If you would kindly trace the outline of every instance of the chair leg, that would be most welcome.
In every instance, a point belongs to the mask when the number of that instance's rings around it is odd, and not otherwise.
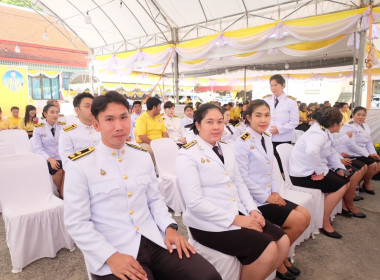
[[[12,269],[12,273],[16,273],[14,274],[22,272],[22,268],[13,267]]]

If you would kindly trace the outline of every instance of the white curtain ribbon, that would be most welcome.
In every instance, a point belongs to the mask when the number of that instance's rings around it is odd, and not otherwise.
[[[368,9],[367,10],[363,12],[361,24],[361,31],[368,30],[369,28],[369,19],[371,11],[372,10]]]

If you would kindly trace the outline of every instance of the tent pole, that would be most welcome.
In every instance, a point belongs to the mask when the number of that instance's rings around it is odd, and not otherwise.
[[[178,53],[175,53],[174,60],[174,76],[173,74],[174,82],[175,101],[176,104],[179,104],[179,92],[178,88],[179,80],[179,70],[178,66],[179,60]],[[178,43],[178,28],[171,28],[172,41],[174,45]]]
[[[351,108],[349,109],[353,110],[355,106],[355,94],[356,76],[356,55],[357,51],[356,46],[356,34],[357,32],[355,30],[354,37],[354,48],[353,65],[353,78],[352,91]]]
[[[246,72],[247,68],[245,65],[244,70],[244,101],[246,101]]]
[[[364,31],[360,31],[360,43],[358,61],[357,76],[355,94],[355,107],[361,105],[362,101],[362,90],[363,86],[362,86],[364,70],[364,63],[366,47],[366,39],[367,33],[365,29]],[[363,3],[363,7],[369,4],[370,0],[363,0],[362,5]]]
[[[367,81],[368,81],[367,94],[366,108],[367,110],[370,109],[371,105],[372,95],[372,56],[374,52],[376,56],[376,52],[377,51],[373,52],[372,32],[372,24],[373,20],[372,15],[372,6],[369,18],[369,45],[370,43],[368,57],[366,65],[367,65],[368,70]]]

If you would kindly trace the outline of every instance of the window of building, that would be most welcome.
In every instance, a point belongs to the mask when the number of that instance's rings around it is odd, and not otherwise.
[[[36,77],[32,77],[30,76],[28,77],[29,87],[29,93],[32,98],[36,100],[47,99],[60,99],[59,88],[60,90],[59,81],[59,77],[54,78],[50,78],[42,74]]]
[[[65,90],[69,90],[69,83],[70,77],[74,74],[71,72],[62,72],[62,77],[63,87]]]

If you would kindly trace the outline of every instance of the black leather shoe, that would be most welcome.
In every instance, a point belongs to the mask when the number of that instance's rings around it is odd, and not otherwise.
[[[369,194],[374,195],[375,195],[375,191],[373,190],[368,190],[364,188],[364,191]]]
[[[322,228],[321,227],[320,232],[327,236],[333,238],[340,239],[344,236],[341,235],[335,231],[333,232],[329,232]]]
[[[277,271],[276,270],[276,275],[279,279],[288,280],[295,280],[296,278],[293,274],[288,271],[285,273],[281,273]]]
[[[352,216],[358,218],[366,218],[366,214],[365,214],[361,212],[357,213],[349,212],[353,214]]]
[[[288,270],[288,271],[297,276],[300,275],[301,271],[299,269],[292,265],[292,266],[289,267],[285,266]]]
[[[357,201],[364,200],[364,197],[360,196],[355,196],[353,200],[353,201]]]
[[[342,211],[341,215],[346,217],[350,217],[354,216],[354,213],[351,212],[347,210],[342,209]]]

